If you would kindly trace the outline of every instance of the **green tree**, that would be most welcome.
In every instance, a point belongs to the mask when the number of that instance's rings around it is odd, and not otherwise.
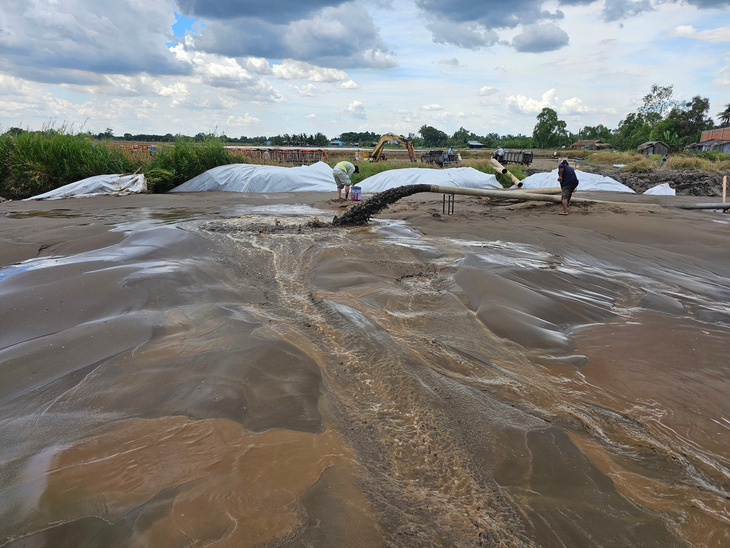
[[[667,86],[660,86],[656,84],[652,85],[650,93],[643,97],[643,104],[637,111],[643,115],[646,122],[653,126],[660,122],[668,111],[678,105],[677,101],[673,99],[673,85]]]
[[[672,108],[667,117],[657,125],[657,130],[661,130],[661,135],[665,131],[676,132],[679,138],[683,143],[699,141],[701,132],[705,130],[710,129],[714,126],[712,119],[708,115],[710,107],[709,99],[698,96],[695,96],[692,100],[683,102],[680,106]],[[671,126],[671,128],[662,126]]]
[[[576,136],[577,139],[586,140],[597,140],[599,139],[608,142],[612,137],[611,130],[607,127],[601,124],[594,126],[586,126],[580,130]]]
[[[446,133],[431,126],[424,125],[420,128],[419,132],[424,141],[424,146],[428,147],[437,146],[447,146],[449,138]]]
[[[453,135],[451,138],[451,144],[455,146],[466,146],[469,140],[478,140],[478,137],[473,133],[462,127],[460,127]]]
[[[624,120],[620,122],[612,137],[612,144],[617,148],[621,150],[626,150],[635,149],[638,145],[651,139],[652,128],[643,115],[639,113],[629,113]]]
[[[566,122],[558,119],[557,112],[551,108],[545,107],[537,116],[537,123],[533,130],[533,138],[538,148],[547,148],[551,146],[555,146],[566,141],[568,137],[567,126]]]

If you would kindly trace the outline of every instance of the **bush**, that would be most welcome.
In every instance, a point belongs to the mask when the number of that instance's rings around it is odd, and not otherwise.
[[[95,142],[86,134],[70,134],[63,127],[59,129],[48,129],[36,132],[6,133],[0,139],[0,195],[14,199],[22,199],[49,191],[67,184],[100,174],[129,173],[140,167],[120,151],[114,150]]]
[[[176,140],[173,146],[160,148],[155,155],[144,168],[144,172],[147,179],[149,191],[157,193],[167,192],[173,188],[212,168],[232,163],[235,161],[218,137],[207,138],[201,142],[195,142],[192,138],[182,137]]]

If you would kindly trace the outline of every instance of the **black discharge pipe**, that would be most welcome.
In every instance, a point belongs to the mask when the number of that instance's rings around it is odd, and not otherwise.
[[[358,204],[347,211],[343,215],[334,217],[332,224],[335,226],[358,226],[367,224],[372,216],[378,213],[393,203],[400,199],[417,193],[426,192],[431,192],[432,185],[422,184],[417,184],[398,187],[376,194],[369,199]]]

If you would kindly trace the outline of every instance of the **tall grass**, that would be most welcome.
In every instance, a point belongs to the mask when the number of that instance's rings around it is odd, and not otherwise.
[[[605,164],[629,164],[640,161],[645,158],[643,155],[636,152],[624,151],[626,152],[598,151],[583,151],[585,160],[591,162]]]
[[[232,163],[236,161],[224,146],[221,140],[215,136],[198,143],[190,138],[179,138],[172,147],[164,147],[159,149],[144,169],[145,174],[150,192],[165,192],[212,168]]]
[[[7,134],[0,136],[0,195],[14,199],[23,198],[43,193],[63,185],[96,175],[107,173],[129,173],[140,167],[122,153],[95,143],[86,134],[69,134],[63,128],[32,132],[24,132],[13,135]]]

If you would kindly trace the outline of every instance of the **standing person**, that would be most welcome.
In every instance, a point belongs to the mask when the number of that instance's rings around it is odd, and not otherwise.
[[[669,155],[668,153],[662,157],[660,167],[664,167],[662,166],[667,162]]]
[[[562,206],[563,211],[558,214],[562,215],[568,215],[568,207],[573,193],[578,186],[579,182],[574,169],[570,167],[567,160],[563,160],[559,165],[558,174],[558,180],[561,186]]]
[[[338,199],[343,199],[341,194],[343,187],[345,190],[345,200],[348,200],[351,183],[350,177],[355,173],[359,173],[359,167],[348,161],[342,161],[335,165],[333,169],[333,176],[337,186],[338,192]]]

